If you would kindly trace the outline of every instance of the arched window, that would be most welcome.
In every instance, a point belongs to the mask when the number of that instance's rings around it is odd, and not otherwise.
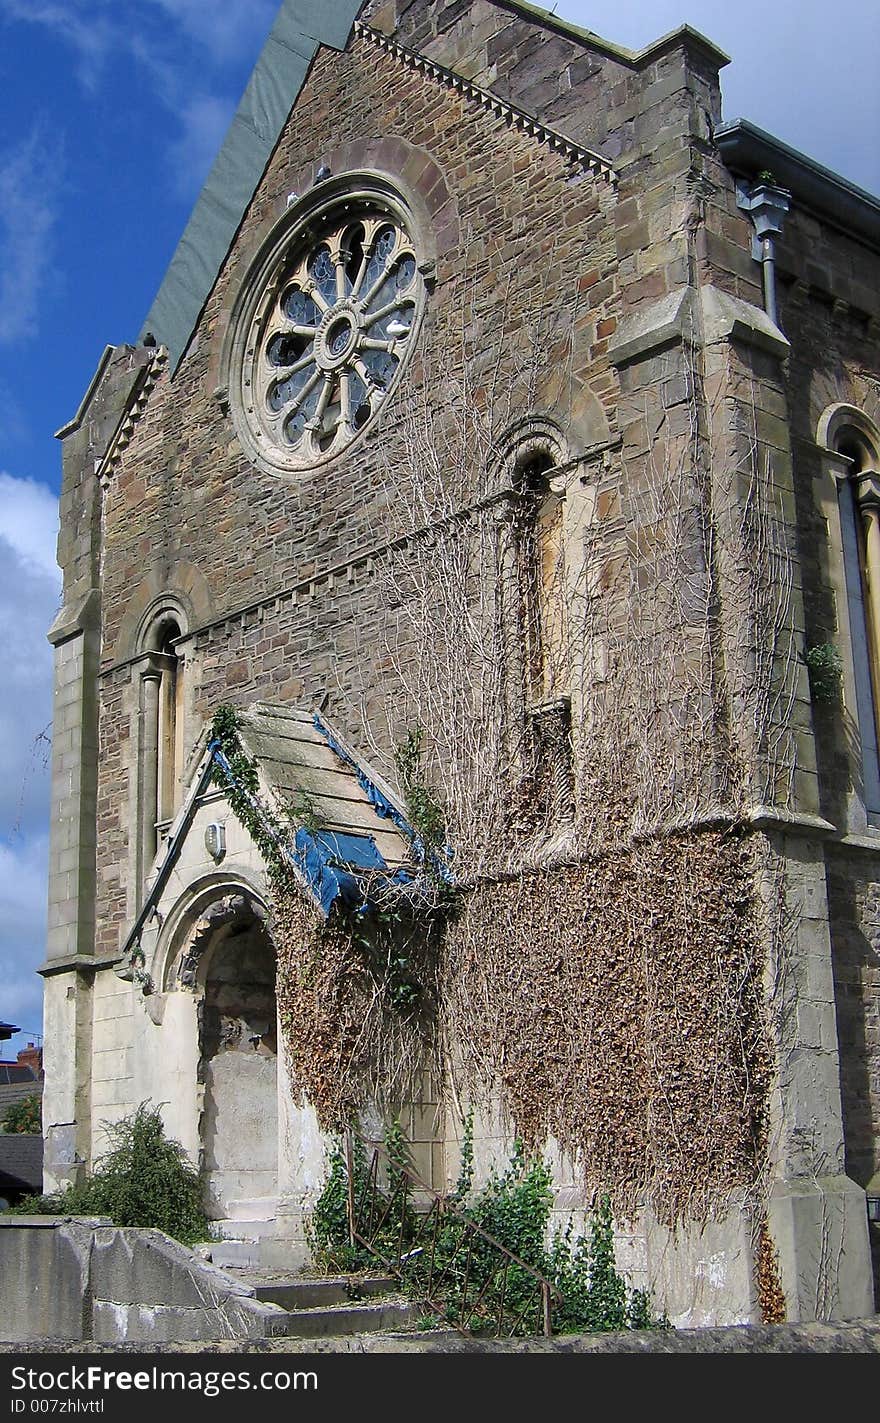
[[[844,608],[838,609],[841,628],[848,631],[851,656],[850,679],[861,740],[865,808],[875,815],[880,814],[880,655],[880,432],[859,409],[842,404],[829,407],[819,424],[819,439],[827,466],[836,483],[843,575]]]
[[[141,654],[136,663],[138,690],[138,880],[141,888],[157,851],[160,835],[174,817],[180,804],[184,740],[184,664],[179,644],[185,633],[185,622],[181,610],[166,601],[145,620],[140,638]]]
[[[162,627],[162,639],[159,651],[160,669],[158,724],[157,822],[162,823],[172,819],[178,807],[182,764],[182,742],[183,722],[181,702],[182,690],[182,663],[175,646],[182,633],[176,620],[170,620]]]
[[[538,704],[568,693],[569,679],[567,664],[567,625],[565,595],[564,528],[564,499],[552,487],[547,474],[554,466],[548,454],[540,454],[527,462],[521,471],[522,509],[521,550],[525,598],[523,611],[527,654],[530,702]]]
[[[558,454],[550,445],[533,443],[522,450],[515,464],[515,483],[518,495],[521,617],[525,690],[533,741],[535,778],[549,817],[558,823],[570,821],[573,811],[569,628],[569,593],[566,560],[565,502],[564,479],[558,472]]]
[[[569,694],[570,684],[564,517],[564,493],[555,477],[556,464],[550,451],[541,450],[523,459],[516,468],[520,499],[520,534],[519,541],[523,595],[522,617],[526,657],[529,702],[535,706]]]

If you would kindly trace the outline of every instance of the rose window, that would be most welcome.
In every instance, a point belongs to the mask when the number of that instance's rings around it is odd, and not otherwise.
[[[306,468],[341,452],[377,414],[395,382],[412,344],[423,301],[423,286],[412,241],[400,221],[386,213],[367,210],[355,218],[330,214],[319,231],[295,239],[287,248],[256,317],[243,359],[243,405],[251,432],[256,435],[261,455],[287,469]]]

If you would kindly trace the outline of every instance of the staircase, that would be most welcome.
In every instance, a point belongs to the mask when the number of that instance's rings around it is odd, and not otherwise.
[[[391,1276],[305,1276],[291,1266],[291,1241],[277,1236],[275,1219],[248,1214],[262,1202],[236,1202],[227,1219],[212,1223],[217,1239],[195,1247],[195,1254],[213,1265],[253,1299],[278,1310],[271,1322],[272,1337],[320,1338],[413,1329],[425,1312],[424,1306],[401,1297]]]
[[[253,1297],[261,1303],[276,1305],[285,1314],[273,1326],[272,1335],[313,1339],[415,1329],[425,1307],[394,1294],[395,1282],[388,1276],[352,1277],[339,1276],[317,1277],[298,1276],[282,1270],[256,1269],[231,1269],[226,1271],[242,1284],[253,1289]]]

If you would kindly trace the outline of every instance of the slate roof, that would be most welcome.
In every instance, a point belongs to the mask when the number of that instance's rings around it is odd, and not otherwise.
[[[0,1063],[0,1088],[9,1084],[29,1084],[31,1093],[35,1090],[42,1090],[41,1085],[30,1067],[25,1064],[15,1063]]]
[[[42,1190],[43,1137],[39,1135],[10,1134],[0,1136],[0,1190]]]
[[[362,0],[283,0],[279,11],[219,153],[182,236],[143,327],[140,339],[149,331],[168,350],[172,373],[183,353],[243,215],[252,198],[282,128],[298,96],[318,48],[323,44],[343,51]]]

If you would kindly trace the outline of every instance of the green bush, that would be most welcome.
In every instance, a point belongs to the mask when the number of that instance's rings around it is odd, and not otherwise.
[[[807,664],[811,696],[815,703],[834,704],[840,701],[843,668],[840,653],[833,644],[827,643],[809,647],[805,653],[805,660]]]
[[[143,1102],[133,1114],[105,1127],[112,1147],[96,1164],[94,1172],[82,1182],[52,1195],[31,1197],[18,1208],[19,1212],[108,1217],[117,1225],[150,1227],[161,1230],[186,1245],[208,1238],[209,1224],[201,1205],[201,1184],[180,1143],[166,1138],[159,1109]]]
[[[529,1159],[520,1143],[516,1144],[509,1164],[472,1196],[473,1148],[470,1121],[464,1136],[460,1177],[451,1198],[458,1211],[555,1286],[559,1297],[553,1307],[553,1331],[567,1333],[668,1327],[667,1320],[654,1318],[648,1293],[630,1289],[615,1267],[611,1199],[603,1195],[591,1217],[587,1237],[575,1236],[571,1226],[547,1244],[552,1198],[550,1170],[541,1159]],[[430,1271],[439,1288],[447,1322],[460,1321],[462,1310],[484,1290],[480,1308],[488,1319],[472,1314],[466,1321],[474,1333],[486,1330],[502,1308],[507,1323],[518,1320],[517,1333],[541,1333],[543,1326],[542,1294],[533,1274],[512,1261],[502,1278],[497,1248],[474,1232],[464,1245],[461,1216],[449,1211],[442,1216],[431,1248],[418,1251],[402,1263],[401,1283],[412,1299],[425,1299]],[[309,1234],[316,1265],[341,1269],[377,1268],[377,1253],[349,1244],[347,1167],[341,1148],[332,1154],[328,1179],[312,1215]],[[417,1235],[417,1222],[407,1190],[401,1190],[374,1243],[377,1251],[396,1261],[399,1241],[403,1250]],[[386,1134],[386,1150],[391,1161],[387,1191],[380,1196],[374,1216],[380,1219],[391,1200],[395,1183],[406,1164],[407,1146],[396,1123]],[[352,1159],[356,1218],[362,1221],[370,1182],[364,1148],[356,1141]]]
[[[33,1135],[41,1133],[41,1098],[35,1093],[10,1106],[6,1111],[0,1123],[0,1130],[6,1134],[22,1134]]]
[[[413,1238],[416,1222],[410,1199],[409,1179],[404,1168],[410,1164],[408,1149],[402,1131],[396,1122],[385,1129],[383,1144],[389,1162],[387,1188],[376,1190],[374,1197],[374,1220],[378,1223],[388,1209],[387,1219],[373,1238],[374,1250],[350,1241],[348,1214],[348,1172],[342,1145],[338,1144],[330,1154],[328,1178],[306,1225],[306,1236],[315,1266],[332,1271],[355,1272],[374,1270],[381,1264],[377,1252],[396,1258],[399,1239],[408,1242]],[[364,1221],[370,1200],[372,1185],[364,1144],[355,1135],[352,1147],[352,1173],[356,1220]]]

